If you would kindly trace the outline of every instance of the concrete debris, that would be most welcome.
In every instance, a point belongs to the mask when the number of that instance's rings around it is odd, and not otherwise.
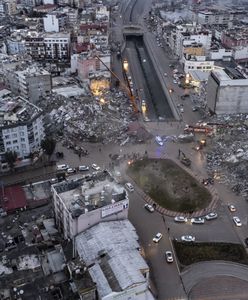
[[[207,166],[208,172],[221,182],[230,186],[235,193],[242,196],[248,201],[248,183],[247,179],[248,173],[248,146],[247,142],[248,132],[248,122],[247,124],[248,115],[242,114],[236,115],[227,115],[217,117],[217,116],[211,118],[211,122],[217,127],[215,136],[212,137],[212,145],[211,149],[207,154]]]
[[[129,99],[121,92],[114,89],[101,91],[101,95],[97,96],[92,95],[85,87],[85,95],[68,97],[56,94],[52,94],[48,99],[43,99],[39,104],[46,112],[45,120],[47,124],[48,131],[57,136],[58,140],[62,140],[63,144],[72,149],[83,154],[87,154],[84,149],[76,148],[80,142],[101,142],[104,144],[112,142],[113,143],[123,144],[124,143],[140,141],[140,138],[133,136],[129,137],[128,131],[130,122],[136,121],[138,116],[134,114],[132,106]]]

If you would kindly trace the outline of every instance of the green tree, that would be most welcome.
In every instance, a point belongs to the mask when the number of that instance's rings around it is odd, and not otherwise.
[[[45,139],[41,141],[41,147],[44,151],[48,157],[50,160],[50,158],[54,151],[56,146],[56,141],[51,137],[46,137]]]
[[[14,164],[16,161],[17,157],[17,153],[14,151],[9,151],[5,153],[5,158],[10,168],[12,169],[14,168]]]

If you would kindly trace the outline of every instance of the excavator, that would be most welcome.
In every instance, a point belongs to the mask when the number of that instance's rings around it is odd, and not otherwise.
[[[133,107],[134,112],[137,113],[139,112],[139,110],[136,103],[135,98],[135,97],[132,92],[129,82],[128,78],[127,80],[127,76],[126,72],[124,72],[124,76],[125,76],[127,81],[127,85],[109,68],[97,54],[95,54],[95,56],[106,68],[118,81],[121,86],[122,87],[123,87],[128,96],[131,101],[131,103]]]
[[[191,165],[191,161],[190,159],[186,157],[185,153],[180,150],[179,151],[179,159],[181,163],[188,167],[192,166]]]

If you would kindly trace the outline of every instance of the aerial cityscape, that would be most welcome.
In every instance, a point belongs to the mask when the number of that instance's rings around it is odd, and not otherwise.
[[[248,1],[244,0],[0,0],[0,295],[0,300],[154,300],[248,300],[248,52]]]

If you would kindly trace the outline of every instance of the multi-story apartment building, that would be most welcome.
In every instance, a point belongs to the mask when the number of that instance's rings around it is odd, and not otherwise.
[[[24,158],[29,156],[33,152],[39,150],[41,141],[44,137],[44,133],[43,120],[42,110],[33,104],[21,97],[16,97],[14,98],[9,96],[5,98],[0,98],[0,161],[2,162],[1,166],[3,169],[5,158],[5,153],[9,151],[15,151],[19,158]]]
[[[46,60],[51,61],[69,61],[70,57],[70,34],[68,33],[56,33],[54,34],[46,34],[44,37],[44,41],[46,56]]]
[[[44,31],[47,32],[59,32],[64,29],[65,29],[66,25],[68,22],[68,17],[66,14],[62,13],[53,12],[48,14],[43,18]]]
[[[101,72],[101,71],[106,72],[106,64],[110,69],[110,53],[106,52],[105,54],[101,53],[97,53],[100,58],[104,63],[104,64],[98,59],[96,57],[94,51],[93,52],[89,52],[81,53],[81,54],[77,56],[77,67],[78,75],[81,80],[87,80],[89,79],[89,75],[90,73]]]
[[[216,69],[212,71],[209,77],[207,87],[207,103],[209,110],[217,114],[221,114],[248,113],[248,103],[247,99],[248,87],[248,79],[243,76],[237,69],[228,68],[224,69]]]
[[[41,60],[41,61],[45,60],[46,55],[45,51],[45,47],[43,35],[38,33],[39,32],[29,32],[26,37],[25,40],[25,45],[27,54],[28,54],[35,60]]]
[[[248,30],[247,26],[242,26],[244,27],[235,27],[231,29],[227,30],[226,30],[222,32],[221,41],[224,46],[228,48],[232,48],[232,49],[237,47],[248,46]]]
[[[184,25],[178,25],[175,29],[171,31],[168,37],[168,43],[173,52],[180,58],[184,55],[185,51],[186,53],[185,48],[189,48],[192,45],[191,50],[197,54],[209,53],[208,52],[211,46],[212,34],[210,31],[206,30],[202,30],[200,26],[196,26],[196,24],[186,24]]]
[[[24,54],[26,51],[24,35],[22,32],[17,30],[9,36],[7,38],[6,36],[6,41],[7,51],[9,55],[22,54]]]
[[[44,34],[35,32],[31,32],[33,33],[26,37],[26,46],[27,54],[31,55],[33,59],[42,61],[63,62],[69,61],[70,55],[70,33],[48,33]]]
[[[39,97],[44,97],[51,92],[52,86],[52,82],[51,75],[48,71],[38,68],[32,67],[34,68],[28,68],[23,71],[16,71],[15,74],[17,76],[17,80],[18,82],[20,95],[28,99],[33,103],[35,103],[41,98]]]
[[[129,203],[127,192],[121,185],[117,184],[107,172],[103,171],[98,173],[95,177],[80,179],[76,181],[68,181],[59,183],[52,186],[53,202],[54,211],[56,224],[58,229],[63,235],[65,239],[72,238],[89,228],[101,222],[127,219]]]

